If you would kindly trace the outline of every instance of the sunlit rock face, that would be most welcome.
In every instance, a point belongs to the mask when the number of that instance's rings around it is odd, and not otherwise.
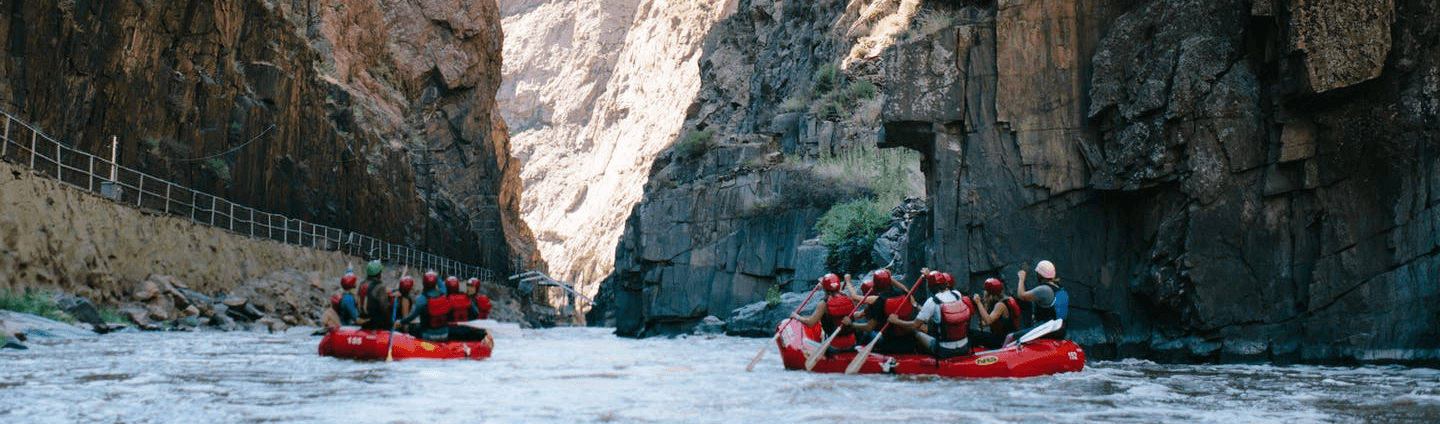
[[[554,278],[575,283],[581,292],[594,297],[601,281],[614,268],[614,249],[633,206],[640,201],[655,156],[675,140],[700,86],[701,43],[714,23],[734,12],[732,3],[697,0],[662,2],[631,0],[596,0],[566,1],[508,0],[500,2],[506,35],[504,80],[497,98],[503,115],[509,124],[525,187],[522,215],[536,233],[539,246]]]

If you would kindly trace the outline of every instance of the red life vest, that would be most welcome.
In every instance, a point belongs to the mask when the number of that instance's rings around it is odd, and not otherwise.
[[[885,311],[887,315],[893,314],[904,320],[912,320],[915,314],[915,309],[908,295],[906,296],[897,296],[885,300]],[[899,336],[912,334],[914,331],[897,325],[886,325],[886,336]]]
[[[437,296],[433,297],[427,297],[426,313],[428,313],[427,328],[443,328],[447,326],[451,308],[450,302],[446,296]]]
[[[990,331],[994,334],[1006,334],[1018,331],[1019,327],[1019,306],[1017,302],[1012,296],[1003,301],[1008,311],[1006,319],[998,319],[990,324]]]
[[[848,315],[854,312],[855,306],[855,302],[847,296],[841,294],[837,294],[830,297],[826,300],[826,315],[822,323],[822,328],[827,331],[832,331],[837,327],[843,327],[840,334],[842,336],[850,333],[852,331],[846,326],[842,326],[842,320]]]
[[[939,303],[938,295],[931,298],[938,304],[940,321],[936,333],[942,341],[955,341],[965,339],[968,335],[969,322],[973,313],[973,300],[960,294],[958,300],[944,303]]]
[[[450,305],[449,323],[453,324],[461,322],[465,322],[471,320],[469,312],[470,299],[466,294],[456,293],[446,296],[447,300]]]
[[[474,302],[479,312],[475,319],[488,319],[488,316],[492,308],[492,304],[489,298],[482,294],[477,294],[474,299]]]

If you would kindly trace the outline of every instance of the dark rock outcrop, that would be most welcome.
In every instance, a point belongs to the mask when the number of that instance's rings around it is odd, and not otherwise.
[[[888,53],[887,79],[921,81],[943,71],[905,65],[921,55],[947,55],[965,81],[961,93],[933,105],[892,102],[886,108],[887,144],[925,151],[934,220],[927,262],[970,278],[973,290],[983,278],[999,275],[1012,285],[1014,272],[1043,258],[1056,261],[1072,299],[1072,338],[1087,346],[1094,357],[1137,356],[1169,361],[1425,362],[1440,359],[1435,338],[1440,308],[1432,307],[1440,261],[1434,228],[1437,121],[1437,8],[1431,3],[1404,0],[1375,2],[1194,1],[1108,2],[999,2],[993,24],[965,25],[926,42],[909,44]],[[918,93],[948,85],[905,87]]]
[[[80,323],[90,326],[96,333],[104,334],[110,331],[110,325],[105,322],[101,316],[98,308],[88,299],[81,297],[70,295],[68,296],[57,296],[56,305],[67,314]]]
[[[1013,292],[1015,273],[1045,258],[1056,262],[1072,300],[1070,337],[1086,346],[1093,358],[1143,357],[1170,362],[1431,362],[1440,360],[1440,309],[1435,306],[1440,283],[1440,200],[1440,155],[1435,154],[1440,128],[1440,6],[1425,1],[1173,0],[1135,1],[1068,0],[1043,2],[1003,1],[964,7],[935,3],[928,6],[954,13],[953,27],[891,47],[875,61],[883,71],[883,147],[910,148],[923,154],[929,212],[915,221],[908,234],[915,263],[949,271],[971,292],[986,278],[1000,276]],[[636,208],[617,256],[617,270],[608,283],[620,334],[652,334],[667,315],[697,320],[714,299],[702,293],[724,293],[732,299],[760,300],[760,286],[717,283],[703,264],[679,255],[643,257],[638,252],[673,244],[646,234],[679,236],[708,222],[652,205],[703,203],[715,190],[678,190],[659,183],[677,159],[660,158],[645,203]],[[770,111],[792,80],[771,77],[786,67],[767,54],[765,41],[707,46],[707,54],[754,48],[753,76],[709,74],[691,119],[713,126],[722,140],[792,121]],[[834,20],[824,7],[787,6],[779,12],[741,1],[742,13],[715,30],[719,39]],[[831,53],[796,33],[764,32],[808,52]],[[783,239],[755,240],[783,249]],[[667,281],[662,270],[685,274]],[[785,125],[776,142],[791,139]]]
[[[778,303],[773,306],[763,301],[750,304],[738,308],[731,313],[731,319],[726,322],[725,330],[727,334],[740,336],[757,337],[768,337],[773,335],[779,322],[788,318],[790,314],[799,310],[802,315],[813,313],[814,309],[823,302],[812,296],[807,301],[808,293],[800,293],[790,292],[782,294]]]

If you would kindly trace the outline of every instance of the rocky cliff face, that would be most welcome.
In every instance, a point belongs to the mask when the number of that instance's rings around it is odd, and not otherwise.
[[[860,1],[848,6],[840,1],[797,3],[741,2],[733,13],[710,30],[699,64],[702,84],[685,117],[682,134],[674,139],[672,148],[658,155],[651,169],[645,199],[634,208],[616,251],[616,268],[600,291],[600,304],[591,314],[592,323],[614,324],[621,335],[638,336],[687,332],[709,314],[727,320],[735,308],[764,298],[768,289],[809,289],[810,282],[823,273],[824,248],[813,243],[815,221],[835,202],[861,196],[867,188],[814,171],[814,159],[874,143],[878,108],[846,114],[848,118],[821,116],[785,104],[815,91],[814,76],[823,67],[836,64],[852,51],[841,35],[854,23],[897,13],[896,7],[868,13]],[[876,79],[878,68],[858,65],[850,76],[855,79]]]
[[[1440,8],[1424,1],[1072,1],[926,3],[924,7],[953,16],[948,29],[900,43],[880,54],[883,146],[915,149],[923,154],[930,214],[917,222],[911,241],[921,263],[951,271],[973,292],[984,278],[1000,276],[1014,289],[1014,272],[1045,258],[1056,262],[1072,300],[1072,337],[1097,357],[1145,357],[1168,361],[1424,362],[1439,359],[1435,302],[1440,267],[1435,196],[1440,161],[1434,153],[1440,114]],[[737,293],[733,298],[760,297],[741,285],[685,277],[669,279],[663,256],[637,254],[668,243],[643,237],[707,224],[663,204],[705,203],[717,190],[692,190],[689,198],[653,181],[635,215],[619,250],[612,287],[620,332],[647,335],[646,325],[714,308],[713,300],[665,293]],[[727,80],[707,73],[704,85],[729,88],[725,96],[702,96],[692,110],[764,110],[775,104],[755,101],[756,94],[785,93],[777,81],[762,77],[789,62],[761,60],[753,74]],[[835,22],[836,4],[815,5],[813,14],[757,13],[759,2],[740,4],[750,18],[780,27]],[[784,121],[782,116],[758,112],[719,125],[722,134],[750,134]],[[822,52],[798,37],[778,42]],[[753,26],[716,30],[750,35]],[[707,58],[726,48],[707,44]]]
[[[359,232],[457,258],[502,272],[539,263],[531,235],[519,215],[519,169],[510,158],[508,131],[493,103],[500,79],[502,38],[498,10],[494,2],[419,1],[338,1],[9,2],[0,12],[5,54],[0,63],[0,104],[59,138],[91,152],[107,151],[112,134],[120,137],[120,163],[172,181],[264,210]]]
[[[994,21],[962,26],[928,42],[904,46],[885,56],[898,65],[921,54],[949,56],[955,70],[890,65],[886,75],[892,80],[946,72],[964,75],[964,88],[946,101],[918,107],[913,103],[886,104],[887,144],[928,151],[933,212],[929,262],[980,279],[996,275],[1005,278],[1043,258],[1057,261],[1072,297],[1073,337],[1100,356],[1139,356],[1178,361],[1430,361],[1437,357],[1432,320],[1439,312],[1424,301],[1436,291],[1433,179],[1435,171],[1437,48],[1434,5],[1417,2],[1137,2],[1001,2],[994,8],[974,11]],[[938,86],[907,87],[920,94]],[[1396,21],[1398,15],[1427,18]]]
[[[500,2],[506,36],[504,79],[497,97],[505,120],[510,123],[515,155],[521,162],[526,195],[521,211],[538,236],[539,245],[554,278],[575,283],[580,291],[593,297],[600,282],[614,268],[612,254],[633,206],[639,201],[654,157],[679,135],[687,107],[692,104],[700,84],[700,45],[712,24],[733,11],[733,5],[700,0],[662,2],[631,0],[508,0]]]

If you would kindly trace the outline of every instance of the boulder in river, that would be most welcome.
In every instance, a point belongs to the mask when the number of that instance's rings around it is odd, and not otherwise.
[[[701,322],[697,324],[693,332],[697,335],[713,335],[724,334],[726,323],[713,315],[709,315],[702,319]]]
[[[56,300],[56,304],[69,315],[82,323],[88,324],[93,327],[94,331],[101,334],[107,333],[110,329],[108,324],[103,319],[94,303],[83,297],[68,295],[59,295]]]
[[[3,344],[0,348],[28,349],[18,338],[15,333],[12,333],[7,327],[3,319],[0,319],[0,337],[3,337]]]
[[[726,334],[734,336],[763,337],[773,336],[779,323],[788,317],[807,297],[808,293],[782,293],[779,304],[770,307],[767,302],[757,302],[735,309],[730,320],[725,325]],[[816,298],[812,298],[801,311],[801,315],[813,313],[815,306],[821,303]]]
[[[70,324],[30,314],[4,310],[0,310],[0,321],[3,321],[8,329],[5,334],[9,335],[13,332],[23,333],[27,340],[65,339],[69,338],[90,337],[99,335],[92,331],[85,330]]]

